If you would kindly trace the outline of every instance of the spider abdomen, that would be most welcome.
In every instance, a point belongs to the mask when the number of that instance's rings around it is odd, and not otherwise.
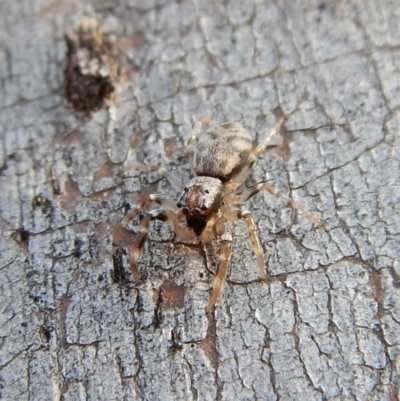
[[[208,130],[198,138],[194,151],[194,169],[197,175],[217,178],[223,181],[228,181],[236,175],[241,172],[242,168],[246,163],[252,150],[252,142],[249,133],[238,123],[228,122],[213,127]]]

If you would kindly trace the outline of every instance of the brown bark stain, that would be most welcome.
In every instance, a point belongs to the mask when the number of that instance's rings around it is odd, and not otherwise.
[[[68,180],[63,183],[63,187],[61,199],[61,207],[65,210],[70,214],[75,214],[77,205],[78,205],[81,193],[78,184],[69,176]]]
[[[169,138],[164,139],[164,149],[166,156],[170,158],[174,156],[175,155],[178,144],[177,142],[177,138],[173,137]]]
[[[379,306],[383,304],[384,297],[385,295],[382,286],[380,275],[375,269],[369,267],[368,271],[369,279],[368,284],[372,290],[373,292],[374,298],[378,303]],[[379,313],[382,311],[380,310],[377,312]]]
[[[77,0],[62,2],[53,2],[46,6],[40,8],[39,16],[42,17],[52,24],[54,23],[54,15],[66,15],[72,12],[78,8],[81,3]]]
[[[142,31],[138,31],[127,37],[123,37],[118,39],[118,53],[123,54],[131,53],[133,51],[139,50],[147,43],[144,36]],[[120,60],[119,76],[118,78],[120,83],[129,82],[131,83],[134,79],[134,75],[142,70],[142,68],[127,60],[127,58]]]
[[[59,327],[60,331],[59,336],[59,340],[63,349],[67,349],[69,346],[67,339],[67,335],[66,318],[69,306],[71,304],[71,300],[68,295],[67,296],[66,294],[61,297],[59,307]]]
[[[176,308],[180,309],[184,308],[185,288],[184,286],[180,286],[171,281],[167,281],[159,288],[162,293],[162,310],[170,309],[174,309]]]
[[[114,173],[113,168],[111,163],[106,163],[95,173],[94,174],[94,181],[98,180],[105,177],[110,177],[114,175]]]
[[[291,155],[290,142],[291,137],[291,133],[281,133],[283,139],[281,144],[277,146],[276,150],[276,154],[280,157],[286,162],[288,161]]]
[[[123,51],[132,50],[130,49],[139,50],[144,46],[145,42],[145,37],[142,31],[137,31],[132,35],[128,37],[120,39],[118,43],[119,45],[119,49]]]
[[[112,190],[101,190],[103,191],[95,192],[93,193],[86,197],[88,198],[85,199],[89,199],[92,202],[101,202],[105,201],[110,198],[114,195],[114,191]]]
[[[308,129],[310,130],[305,130],[302,132],[304,137],[309,137],[315,139],[317,138],[317,134],[316,130],[312,130]]]
[[[129,143],[130,148],[135,149],[140,149],[143,145],[144,140],[143,139],[142,135],[135,133],[134,134]],[[142,156],[143,158],[143,155],[139,155],[139,157]]]
[[[60,141],[63,145],[70,146],[70,145],[75,144],[80,146],[82,143],[82,141],[83,133],[76,129],[74,129],[66,135],[62,137]]]
[[[209,322],[209,325],[207,330],[207,334],[205,339],[199,342],[200,347],[204,352],[206,356],[209,360],[214,369],[217,369],[218,361],[218,356],[216,348],[216,341],[217,337],[216,330],[216,321],[214,317],[212,317]]]

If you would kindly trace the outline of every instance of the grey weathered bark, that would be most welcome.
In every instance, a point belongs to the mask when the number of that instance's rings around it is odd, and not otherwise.
[[[0,328],[0,398],[8,400],[342,400],[399,400],[400,376],[400,229],[399,194],[400,4],[397,0],[332,2],[304,0],[176,1],[139,0],[96,2],[92,11],[77,1],[3,0],[0,5],[0,115],[1,135],[0,158]],[[255,182],[266,180],[307,206],[327,223],[322,229],[267,194],[260,194],[248,205],[255,215],[272,283],[258,281],[258,269],[244,224],[236,224],[233,258],[227,284],[211,317],[204,313],[212,281],[215,255],[210,247],[208,257],[197,247],[181,243],[167,226],[154,224],[140,264],[142,284],[134,287],[125,252],[137,232],[137,221],[126,231],[118,226],[128,208],[147,190],[176,196],[168,184],[151,175],[123,179],[117,169],[139,161],[162,163],[186,180],[190,172],[182,147],[194,121],[209,116],[214,122],[241,121],[255,138],[266,130],[281,112],[288,117],[283,129],[254,171]]]

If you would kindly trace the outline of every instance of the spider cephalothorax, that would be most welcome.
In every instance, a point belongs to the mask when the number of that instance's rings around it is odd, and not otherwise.
[[[182,212],[186,217],[186,221],[189,228],[191,228],[196,235],[199,236],[206,226],[209,216],[218,210],[225,197],[225,189],[223,184],[219,179],[210,177],[195,177],[186,185],[177,203],[178,208],[181,208]]]
[[[261,277],[266,278],[265,265],[262,248],[255,230],[255,224],[250,212],[244,209],[242,205],[249,199],[260,191],[265,190],[299,210],[315,223],[322,225],[321,221],[302,206],[279,192],[274,188],[263,183],[240,192],[240,188],[247,178],[254,163],[265,148],[273,134],[279,130],[284,120],[281,118],[257,146],[253,146],[248,132],[238,123],[224,123],[211,128],[197,138],[198,132],[194,132],[187,144],[187,151],[190,161],[191,171],[194,176],[185,187],[179,180],[164,169],[153,166],[135,166],[138,171],[156,171],[170,182],[176,191],[182,193],[177,201],[163,196],[151,195],[137,206],[123,221],[124,226],[141,212],[150,201],[156,203],[163,207],[145,213],[136,239],[131,248],[130,257],[131,269],[136,282],[140,281],[137,264],[147,236],[151,220],[160,220],[171,224],[178,235],[185,240],[197,239],[203,242],[210,242],[215,235],[220,237],[221,249],[219,261],[211,295],[206,311],[210,311],[214,305],[224,282],[231,253],[232,238],[228,222],[242,219],[246,221],[253,248],[257,258]]]

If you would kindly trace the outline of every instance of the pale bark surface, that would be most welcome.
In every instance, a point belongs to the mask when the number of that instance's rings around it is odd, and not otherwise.
[[[204,1],[111,0],[95,2],[93,12],[81,1],[1,0],[0,9],[0,393],[3,400],[342,400],[398,400],[400,384],[400,192],[399,171],[400,149],[400,4],[397,0],[307,1],[260,0]],[[256,140],[283,114],[288,116],[283,128],[254,170],[253,182],[267,181],[299,201],[327,223],[322,229],[268,194],[259,194],[250,202],[265,253],[271,284],[261,282],[245,224],[235,224],[233,254],[227,283],[211,316],[205,315],[219,244],[207,249],[208,259],[198,246],[182,243],[168,226],[154,223],[139,265],[143,284],[135,287],[127,263],[127,250],[139,227],[136,220],[125,231],[117,224],[145,191],[177,196],[168,184],[152,174],[123,179],[117,169],[138,162],[162,164],[186,181],[190,171],[182,145],[196,120],[211,117],[213,123],[240,120]],[[107,79],[115,90],[106,102],[89,102],[95,111],[76,111],[66,93],[66,71],[74,66],[73,45],[78,43],[73,29],[93,18],[98,21],[100,57],[80,52],[77,57],[90,62],[86,66]],[[75,103],[83,110],[88,104]]]

